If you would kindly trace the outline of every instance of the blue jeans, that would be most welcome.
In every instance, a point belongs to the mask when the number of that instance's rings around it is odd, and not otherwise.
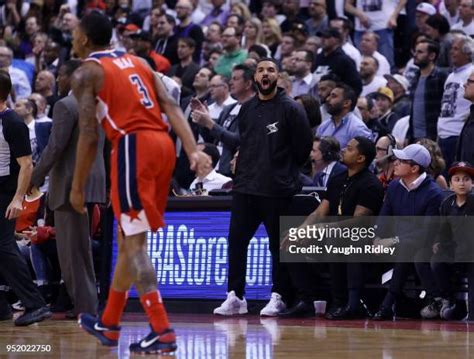
[[[438,143],[440,147],[444,159],[446,163],[446,167],[444,173],[443,171],[443,175],[447,178],[449,167],[451,166],[455,159],[456,153],[456,148],[459,137],[460,136],[452,136],[443,139],[441,138],[438,139]]]
[[[44,284],[56,282],[59,282],[61,275],[58,257],[57,253],[56,240],[49,240],[45,242],[40,244],[31,244],[31,260],[33,268],[35,272],[37,281],[39,281]]]
[[[394,67],[394,41],[393,30],[389,29],[384,29],[382,30],[373,31],[380,37],[378,45],[378,51],[387,58],[392,70]],[[360,44],[364,31],[355,31],[354,35],[354,39],[355,45],[358,49]]]

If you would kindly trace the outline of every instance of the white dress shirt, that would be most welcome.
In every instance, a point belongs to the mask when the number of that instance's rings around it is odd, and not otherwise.
[[[196,177],[194,181],[191,183],[190,188],[191,190],[195,188],[197,183],[202,182],[203,186],[203,189],[210,191],[216,189],[221,189],[223,185],[231,181],[232,179],[216,172],[216,170],[212,170],[208,175],[201,179],[201,178]]]

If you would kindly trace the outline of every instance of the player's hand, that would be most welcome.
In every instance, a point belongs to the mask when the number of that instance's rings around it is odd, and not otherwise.
[[[434,243],[432,249],[434,254],[437,254],[439,250],[440,247],[440,243]]]
[[[76,189],[71,189],[69,200],[70,200],[71,205],[75,211],[81,214],[84,214],[86,210],[85,208],[84,201],[84,191],[74,190]]]
[[[9,220],[11,220],[17,218],[23,210],[22,199],[17,196],[15,196],[7,208],[5,213],[5,217]]]
[[[209,155],[201,151],[195,151],[189,156],[190,168],[193,171],[195,171],[197,176],[202,178],[203,177],[212,170],[212,161]]]

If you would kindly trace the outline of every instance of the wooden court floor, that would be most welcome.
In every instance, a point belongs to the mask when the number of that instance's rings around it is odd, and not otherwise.
[[[180,314],[169,316],[178,335],[178,350],[175,357],[192,359],[241,358],[263,359],[272,358],[380,358],[384,359],[407,358],[474,358],[474,325],[436,321],[403,321],[378,323],[369,321],[354,321],[331,322],[320,318],[295,320],[286,320],[270,318],[262,319],[256,316],[247,316],[225,319],[209,315],[198,315]],[[50,320],[24,328],[15,328],[12,322],[0,322],[0,358],[79,358],[83,359],[96,358],[129,358],[128,344],[149,333],[145,316],[141,314],[125,314],[122,326],[122,333],[119,347],[112,349],[102,346],[92,337],[84,333],[74,321],[63,320],[57,315]],[[7,345],[50,345],[50,352],[18,353],[7,352]]]

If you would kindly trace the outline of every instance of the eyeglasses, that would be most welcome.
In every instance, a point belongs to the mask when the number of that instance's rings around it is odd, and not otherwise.
[[[411,166],[413,166],[418,165],[418,164],[411,160],[406,160],[398,159],[399,162],[403,164],[407,164]]]

